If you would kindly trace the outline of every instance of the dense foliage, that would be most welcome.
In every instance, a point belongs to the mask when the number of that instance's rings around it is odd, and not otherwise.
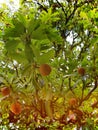
[[[7,7],[5,6],[0,9],[0,129],[9,130],[9,129],[22,130],[68,130],[76,128],[78,130],[82,129],[85,130],[98,130],[98,4],[97,0],[61,0],[63,1],[55,0],[34,0],[36,1],[29,0],[25,1],[21,0],[20,3],[20,7],[17,11],[13,12]]]

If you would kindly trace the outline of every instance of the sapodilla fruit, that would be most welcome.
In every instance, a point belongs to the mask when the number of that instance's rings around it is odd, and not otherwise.
[[[6,87],[1,88],[1,92],[3,96],[6,96],[10,94],[10,88],[5,86]]]
[[[46,76],[50,74],[51,70],[51,67],[47,64],[42,64],[41,66],[40,64],[39,71],[42,76]]]
[[[13,103],[12,103],[10,107],[10,111],[16,115],[20,114],[22,110],[21,104],[19,102],[15,102]]]
[[[69,101],[69,105],[72,106],[76,106],[77,104],[77,99],[75,98],[71,98]]]
[[[85,75],[85,69],[83,67],[79,67],[81,68],[78,68],[78,74],[82,75],[81,76]]]

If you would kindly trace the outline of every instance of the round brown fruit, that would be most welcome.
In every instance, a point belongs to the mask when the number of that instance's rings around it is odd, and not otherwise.
[[[10,111],[16,115],[20,114],[22,110],[21,104],[19,102],[15,102],[13,103],[12,103],[10,107]]]
[[[46,76],[50,74],[51,70],[51,67],[47,64],[43,64],[39,67],[39,71],[42,76]]]
[[[10,88],[5,86],[6,87],[1,88],[1,92],[3,96],[6,96],[10,94]]]
[[[79,67],[81,68],[78,68],[78,74],[82,75],[81,76],[85,75],[85,69],[83,67]]]
[[[71,98],[69,101],[69,105],[72,106],[76,106],[77,104],[77,99],[75,98]]]

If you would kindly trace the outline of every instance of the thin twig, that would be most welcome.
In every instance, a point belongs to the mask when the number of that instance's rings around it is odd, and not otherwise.
[[[64,9],[64,8],[61,3],[57,0],[56,1],[57,3],[61,8],[65,16],[67,17],[67,15]]]

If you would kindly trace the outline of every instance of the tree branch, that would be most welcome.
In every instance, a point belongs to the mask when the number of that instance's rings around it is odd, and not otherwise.
[[[56,1],[57,3],[61,8],[65,16],[67,17],[67,15],[64,9],[64,8],[61,3],[57,0]]]
[[[79,105],[81,105],[83,101],[88,100],[97,87],[98,83],[97,77],[96,76],[94,86],[85,97],[81,100]]]
[[[39,8],[45,11],[48,12],[46,7],[45,7],[40,3],[37,1],[36,0],[37,4],[41,7]]]
[[[65,23],[66,25],[69,21],[71,17],[72,18],[75,13],[75,11],[76,11],[78,7],[77,4],[77,0],[76,0],[74,4],[74,8],[72,12],[66,19],[66,23]]]

